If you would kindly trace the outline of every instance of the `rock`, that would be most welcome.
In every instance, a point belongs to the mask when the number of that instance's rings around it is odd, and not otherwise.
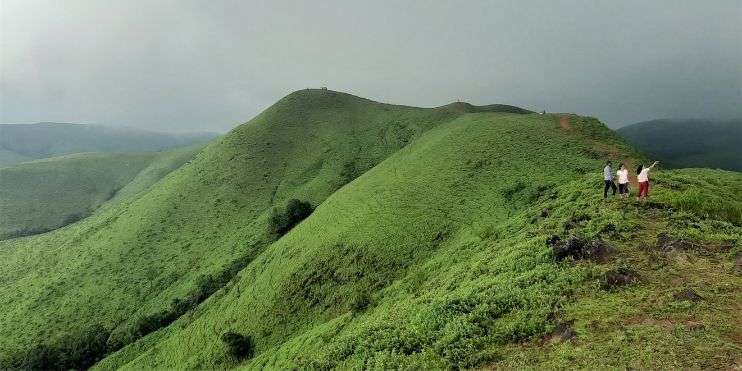
[[[577,334],[569,323],[563,323],[556,326],[554,333],[554,335],[559,337],[561,341],[566,341],[575,338]]]
[[[704,299],[703,298],[693,290],[691,289],[686,288],[675,294],[673,296],[674,299],[680,301],[687,301],[696,302]]]
[[[660,233],[657,237],[656,249],[667,252],[672,251],[685,251],[693,249],[694,245],[692,242],[672,237],[666,233]]]
[[[565,232],[571,229],[575,228],[582,222],[591,220],[591,216],[584,214],[580,214],[578,215],[573,215],[570,219],[565,222],[564,227],[563,226]]]
[[[547,240],[547,244],[551,247],[555,260],[560,261],[570,257],[576,260],[585,259],[597,262],[606,262],[614,249],[602,240],[596,240],[588,242],[574,236],[570,236],[566,241],[562,241],[558,236],[552,235]]]
[[[632,271],[626,268],[621,268],[609,271],[604,275],[602,284],[601,285],[604,290],[609,290],[613,288],[627,285],[636,282],[637,278],[636,274]]]

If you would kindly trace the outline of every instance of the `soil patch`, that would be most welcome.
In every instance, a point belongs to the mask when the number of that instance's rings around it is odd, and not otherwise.
[[[680,301],[686,301],[697,302],[703,300],[703,297],[696,293],[694,290],[686,288],[675,294],[673,296],[674,299]]]
[[[618,268],[620,269],[613,270],[606,272],[604,276],[601,284],[601,288],[605,290],[610,290],[617,287],[625,286],[638,281],[636,273],[626,268]]]
[[[611,246],[601,240],[586,241],[572,235],[563,241],[559,236],[553,235],[547,239],[547,244],[552,250],[555,260],[560,261],[564,260],[570,257],[575,260],[589,260],[600,263],[606,262],[614,250]]]

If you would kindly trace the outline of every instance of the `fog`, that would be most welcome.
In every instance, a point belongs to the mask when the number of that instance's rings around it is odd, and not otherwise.
[[[742,118],[742,1],[531,1],[527,2],[497,1],[259,1],[52,1],[0,0],[0,123],[77,122],[176,131],[225,131],[246,121],[294,89],[323,86],[380,101],[430,107],[461,100],[476,104],[505,103],[540,111],[571,112],[595,116],[614,127],[657,118]]]

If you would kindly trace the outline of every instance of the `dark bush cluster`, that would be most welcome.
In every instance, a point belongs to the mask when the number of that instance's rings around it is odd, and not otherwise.
[[[270,221],[270,229],[271,233],[279,237],[285,234],[300,222],[310,215],[313,211],[313,207],[309,202],[296,199],[289,200],[285,209],[282,213],[279,209],[273,209],[273,214]]]
[[[254,353],[254,344],[252,338],[249,336],[233,332],[227,332],[221,335],[222,340],[228,348],[228,354],[235,359],[240,360],[251,358]]]
[[[91,327],[69,334],[53,341],[38,344],[23,352],[0,359],[0,369],[60,370],[83,370],[87,369],[103,358],[109,351],[106,343],[110,333],[101,326],[91,326]]]
[[[9,239],[28,236],[45,233],[69,225],[85,218],[91,214],[88,212],[83,211],[66,215],[61,223],[55,226],[47,227],[26,227],[17,229],[13,231],[0,234],[0,240]]]
[[[56,229],[56,227],[26,227],[24,228],[17,229],[13,231],[4,233],[5,234],[0,235],[0,240],[7,239],[29,236],[48,232],[52,230]]]
[[[251,255],[245,255],[237,259],[227,266],[218,275],[201,275],[196,280],[196,288],[183,298],[176,298],[172,301],[169,309],[160,311],[146,316],[140,317],[128,331],[113,335],[108,341],[109,348],[114,349],[119,349],[132,342],[151,333],[167,326],[189,311],[193,309],[225,285],[233,278],[250,262]]]

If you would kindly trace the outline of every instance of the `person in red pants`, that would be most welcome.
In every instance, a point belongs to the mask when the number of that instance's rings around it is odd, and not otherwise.
[[[656,160],[652,165],[648,167],[644,167],[644,166],[640,164],[637,169],[637,180],[639,184],[639,192],[637,196],[637,200],[644,199],[648,198],[649,186],[649,171],[660,162]]]

